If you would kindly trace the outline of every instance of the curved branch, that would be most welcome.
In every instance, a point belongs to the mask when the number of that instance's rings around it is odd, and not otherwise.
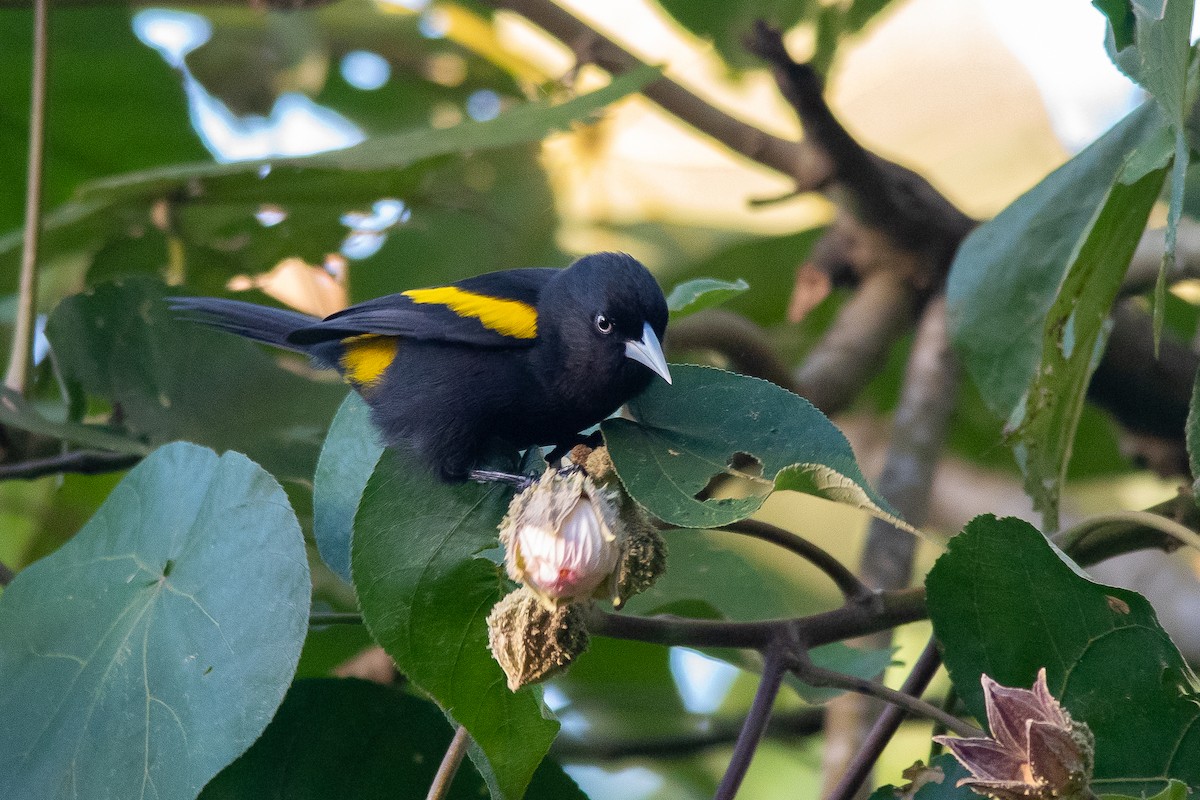
[[[775,347],[762,328],[740,314],[724,309],[708,309],[671,323],[666,344],[671,351],[706,350],[715,352],[728,361],[729,368],[739,373],[764,379],[788,390],[795,390],[789,367],[781,360]]]
[[[748,622],[692,619],[669,616],[643,617],[610,613],[594,607],[588,614],[588,629],[591,634],[615,638],[678,646],[747,648],[763,651],[783,632],[793,636],[808,648],[861,636],[927,618],[924,588],[915,588],[874,594],[865,601],[850,603],[837,609],[800,618]]]
[[[858,578],[852,571],[824,549],[798,535],[773,525],[758,520],[748,519],[724,526],[719,529],[751,537],[777,545],[804,559],[820,570],[832,580],[848,601],[862,600],[874,594],[873,590]]]
[[[671,114],[735,152],[793,178],[799,191],[816,190],[827,183],[833,172],[828,158],[822,150],[804,141],[793,141],[772,135],[717,108],[669,78],[661,78],[645,88],[642,94]],[[516,12],[564,43],[587,42],[586,53],[591,62],[615,75],[627,72],[643,64],[641,60],[589,25],[548,0],[485,0],[491,6]]]

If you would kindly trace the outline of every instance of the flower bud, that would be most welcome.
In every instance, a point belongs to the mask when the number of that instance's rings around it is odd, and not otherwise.
[[[501,525],[501,539],[506,549],[506,568],[511,578],[528,586],[549,610],[578,599],[588,598],[613,575],[621,549],[618,542],[618,507],[616,494],[611,490],[599,487],[579,469],[547,472],[533,485],[513,498],[507,515]]]
[[[1032,690],[1001,686],[985,674],[981,677],[991,738],[957,738],[938,736],[933,740],[945,745],[973,777],[958,781],[958,786],[967,786],[977,793],[999,800],[1081,800],[1094,797],[1089,787],[1094,759],[1094,739],[1087,725],[1073,720],[1048,690],[1045,669],[1040,669]]]
[[[589,639],[584,620],[585,610],[583,606],[574,604],[548,610],[529,588],[523,587],[510,593],[494,606],[487,619],[489,634],[489,648],[506,675],[509,689],[514,692],[523,686],[543,679],[563,669],[587,647]]]

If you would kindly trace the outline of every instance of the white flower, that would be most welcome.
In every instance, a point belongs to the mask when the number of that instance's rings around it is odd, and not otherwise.
[[[506,565],[510,578],[527,585],[549,609],[592,596],[601,585],[612,579],[621,551],[618,535],[617,499],[610,491],[598,486],[580,470],[555,471],[551,470],[532,486],[514,498],[501,528],[501,537],[506,547]]]

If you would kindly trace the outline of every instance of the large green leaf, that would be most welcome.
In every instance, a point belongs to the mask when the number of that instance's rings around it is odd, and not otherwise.
[[[636,420],[609,419],[601,427],[619,476],[631,496],[655,517],[680,527],[713,528],[746,518],[756,511],[774,489],[790,489],[854,505],[903,527],[908,527],[866,481],[843,434],[825,416],[804,399],[770,383],[708,367],[672,365],[673,386],[658,381],[628,405]],[[736,480],[746,491],[741,497],[704,497],[714,478]]]
[[[1006,416],[1028,491],[1045,516],[1047,529],[1057,528],[1057,502],[1089,380],[1102,347],[1107,316],[1165,176],[1165,167],[1144,163],[1138,148],[1154,142],[1163,122],[1153,106],[1145,106],[973,233],[960,248],[952,267],[948,290],[952,335],[984,397],[999,414]]]
[[[442,484],[408,452],[385,450],[361,497],[352,540],[352,573],[366,625],[404,673],[471,734],[485,758],[477,762],[495,798],[519,798],[559,729],[533,687],[510,693],[502,671],[487,649],[486,616],[508,588],[499,565],[479,554],[498,547],[498,528],[512,491],[496,484]]]
[[[652,67],[643,67],[618,76],[605,87],[556,105],[540,102],[524,104],[487,121],[468,121],[447,129],[424,127],[375,137],[353,147],[305,157],[219,164],[205,163],[181,164],[97,180],[83,187],[77,196],[77,200],[99,199],[113,201],[132,197],[158,194],[196,180],[238,177],[249,178],[252,182],[269,183],[258,179],[261,167],[269,165],[272,173],[285,174],[293,169],[330,170],[398,170],[425,159],[476,150],[498,148],[537,141],[640,89],[660,75],[660,71]]]
[[[363,800],[370,798],[416,799],[425,797],[452,736],[452,728],[435,705],[394,688],[356,680],[317,679],[299,681],[290,689],[274,720],[253,747],[216,777],[203,791],[199,800],[245,800],[249,798],[286,798],[290,800]],[[558,766],[547,760],[538,769],[525,796],[526,800],[583,800],[584,796]],[[478,800],[488,792],[483,779],[468,763],[463,765],[445,797],[455,800]]]
[[[135,279],[98,286],[94,291],[68,298],[55,311],[46,329],[59,366],[67,380],[78,382],[86,391],[119,406],[123,423],[131,433],[157,444],[183,438],[217,448],[245,451],[276,475],[309,481],[316,462],[322,435],[345,391],[339,383],[319,383],[304,379],[282,368],[258,347],[242,339],[173,319],[162,299],[165,287],[151,280]]]
[[[968,371],[993,411],[1007,419],[1024,395],[1036,371],[1043,348],[1045,320],[1076,250],[1087,234],[1131,154],[1160,131],[1164,121],[1153,104],[1146,104],[972,233],[959,248],[949,274],[947,291],[951,333]]]
[[[309,605],[309,575],[301,530],[277,481],[237,452],[221,456],[195,445],[178,443],[155,450],[118,485],[90,522],[57,552],[23,570],[0,597],[0,730],[0,796],[11,798],[193,798],[210,778],[249,747],[268,724],[293,676],[305,634]]]
[[[1018,519],[986,516],[973,520],[938,561],[927,578],[929,612],[956,690],[978,720],[986,719],[980,677],[984,673],[1005,686],[1031,687],[1041,666],[1046,669],[1049,687],[1076,718],[1088,723],[1096,738],[1095,792],[1135,794],[1160,792],[1170,777],[1200,786],[1200,685],[1157,619],[1149,603],[1136,592],[1099,585],[1087,579],[1030,525]]]
[[[331,424],[317,464],[313,481],[314,535],[321,557],[332,570],[346,580],[350,581],[350,545],[354,519],[362,494],[383,450],[378,431],[370,421],[369,407],[355,391],[344,400]]]
[[[1048,531],[1058,530],[1058,501],[1090,378],[1098,362],[1105,335],[1108,315],[1119,291],[1123,276],[1146,224],[1146,220],[1163,184],[1164,170],[1150,172],[1133,184],[1114,183],[1088,234],[1075,255],[1046,318],[1041,359],[1023,402],[1008,423],[1014,427],[1014,450],[1025,477],[1025,487],[1037,509],[1042,510]]]

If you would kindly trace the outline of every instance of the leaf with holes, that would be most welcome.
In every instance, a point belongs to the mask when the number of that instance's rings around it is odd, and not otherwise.
[[[306,631],[311,585],[300,527],[278,482],[246,457],[177,442],[154,451],[119,484],[87,525],[57,552],[22,571],[0,597],[0,759],[0,798],[67,798],[124,800],[137,797],[194,798],[207,781],[257,740],[281,702],[295,670]]]
[[[439,704],[452,719],[466,727],[479,747],[471,751],[495,798],[519,798],[557,733],[558,723],[544,715],[539,690],[529,687],[514,693],[508,690],[503,673],[488,651],[486,617],[509,587],[499,564],[480,554],[498,548],[497,526],[506,511],[513,490],[496,484],[442,484],[408,453],[389,449],[381,458],[360,500],[352,543],[352,576],[367,627],[410,680]]]
[[[852,505],[912,531],[867,482],[843,433],[805,399],[768,382],[712,368],[689,365],[672,365],[673,386],[658,381],[628,405],[636,421],[610,418],[601,426],[614,464],[627,492],[650,513],[667,523],[690,528],[713,528],[750,517],[775,489],[794,490]]]
[[[1141,594],[1091,582],[1030,524],[1017,519],[985,516],[974,519],[951,543],[927,577],[929,613],[955,688],[971,712],[981,721],[986,718],[980,676],[985,673],[1004,686],[1032,687],[1039,668],[1046,667],[1049,687],[1075,718],[1090,725],[1096,744],[1094,791],[1140,795],[1161,791],[1172,777],[1194,786],[1200,784],[1200,685]]]

